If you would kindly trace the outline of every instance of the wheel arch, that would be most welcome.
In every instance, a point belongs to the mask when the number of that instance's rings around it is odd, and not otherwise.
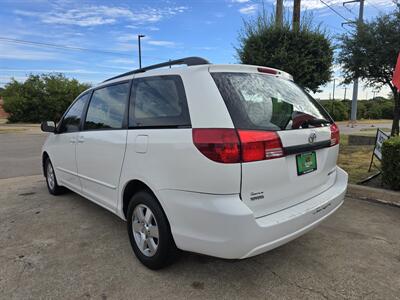
[[[43,175],[46,177],[45,163],[47,159],[51,159],[50,158],[47,152],[45,150],[42,154],[42,167]]]
[[[138,179],[132,179],[125,184],[122,195],[122,213],[126,220],[127,216],[127,212],[130,201],[133,195],[138,192],[144,190],[152,194],[160,206],[164,214],[167,218],[168,221],[168,217],[162,204],[157,196],[150,187],[149,185],[142,181]]]

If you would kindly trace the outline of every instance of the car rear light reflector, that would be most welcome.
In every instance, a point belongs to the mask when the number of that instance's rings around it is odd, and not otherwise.
[[[247,162],[272,159],[283,157],[284,155],[282,144],[279,136],[276,132],[270,131],[241,130],[238,130],[238,132],[241,144],[242,156],[242,161]]]
[[[240,163],[240,144],[239,139],[237,133],[235,129],[193,129],[193,140],[194,144],[199,151],[208,158],[214,161],[224,163]]]
[[[338,126],[334,123],[330,125],[331,135],[331,146],[335,146],[335,145],[339,144],[340,140],[340,134]]]
[[[258,72],[270,74],[276,75],[278,73],[277,70],[272,69],[268,68],[263,68],[259,67],[258,69],[257,67]]]

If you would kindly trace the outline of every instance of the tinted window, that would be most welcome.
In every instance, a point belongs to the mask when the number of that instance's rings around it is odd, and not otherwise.
[[[247,129],[279,130],[305,128],[313,126],[321,126],[323,119],[330,121],[330,117],[326,113],[314,100],[293,82],[285,79],[263,74],[251,73],[211,73],[225,102],[236,128]]]
[[[85,129],[91,130],[92,129],[122,129],[126,106],[126,104],[128,99],[129,83],[124,83],[110,86],[95,90],[90,101],[85,122]]]
[[[64,117],[61,124],[59,128],[59,133],[68,132],[74,132],[79,131],[80,122],[84,108],[89,97],[89,93],[82,96],[74,102],[74,104],[70,107],[68,111]]]
[[[131,127],[186,127],[190,126],[190,120],[185,93],[182,81],[179,76],[171,75],[166,76],[158,76],[135,79],[133,87],[129,123]]]

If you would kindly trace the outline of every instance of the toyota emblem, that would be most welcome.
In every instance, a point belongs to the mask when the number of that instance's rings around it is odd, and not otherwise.
[[[314,132],[313,132],[309,135],[308,140],[309,144],[312,144],[316,141],[317,137],[316,133]]]

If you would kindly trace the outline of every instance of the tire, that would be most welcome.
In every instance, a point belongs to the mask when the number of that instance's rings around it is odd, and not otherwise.
[[[133,250],[136,256],[142,264],[151,269],[156,270],[165,267],[174,261],[177,256],[178,251],[174,242],[170,229],[169,223],[162,209],[154,195],[146,191],[141,191],[133,195],[128,207],[127,218],[127,226],[130,242]]]
[[[54,169],[51,162],[49,158],[47,158],[45,162],[45,176],[48,190],[50,194],[55,195],[59,195],[65,193],[66,189],[65,188],[58,185]]]

